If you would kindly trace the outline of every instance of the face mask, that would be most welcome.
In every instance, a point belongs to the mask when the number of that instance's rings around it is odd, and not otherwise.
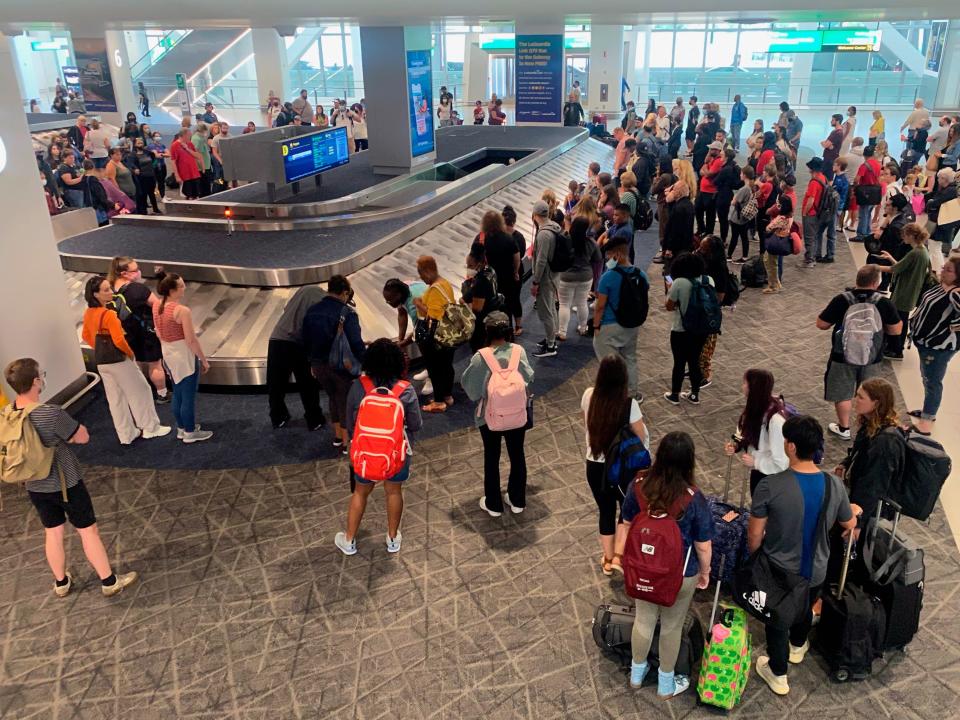
[[[46,383],[45,377],[42,377],[41,379],[40,392],[42,393],[45,391]]]
[[[47,183],[47,179],[45,177],[41,177],[43,178],[40,178],[41,185],[45,187]]]
[[[612,270],[617,267],[618,263],[618,262],[615,258],[611,258],[607,260],[606,264],[605,264],[607,269]]]
[[[466,277],[469,278],[473,277],[477,274],[477,270],[474,268],[466,268],[465,273]]]

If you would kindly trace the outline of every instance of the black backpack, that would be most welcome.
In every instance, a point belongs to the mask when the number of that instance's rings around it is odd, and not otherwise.
[[[920,435],[911,431],[905,433],[899,428],[894,427],[887,430],[902,435],[905,442],[905,461],[902,476],[894,479],[889,492],[890,498],[900,505],[903,514],[921,521],[926,520],[932,512],[939,497],[942,487],[952,470],[952,462],[941,444],[932,438]]]
[[[648,298],[649,284],[643,272],[636,269],[626,270],[618,266],[612,270],[621,276],[619,299],[618,306],[614,308],[614,314],[619,325],[625,328],[635,328],[641,326],[647,318],[649,310],[649,302]]]
[[[643,231],[650,228],[654,220],[653,212],[646,198],[635,190],[628,190],[634,197],[636,201],[635,204],[636,208],[632,217],[632,222],[634,229]]]
[[[740,280],[731,272],[727,271],[727,282],[722,303],[723,307],[730,307],[736,304],[740,296]]]
[[[554,233],[555,239],[553,254],[547,263],[553,273],[560,273],[569,270],[573,262],[573,246],[571,238],[567,234],[560,231],[550,231]]]
[[[839,195],[835,188],[830,184],[824,183],[816,179],[811,179],[811,181],[820,184],[823,189],[821,194],[820,203],[817,213],[817,218],[820,223],[835,222],[839,204]]]
[[[761,256],[757,255],[749,258],[741,267],[741,281],[743,287],[750,287],[757,288],[762,287],[767,284],[767,273]]]
[[[686,312],[682,313],[682,322],[684,331],[697,335],[711,335],[719,333],[722,323],[722,312],[715,288],[709,283],[709,276],[705,275],[700,278],[692,281],[692,288]]]

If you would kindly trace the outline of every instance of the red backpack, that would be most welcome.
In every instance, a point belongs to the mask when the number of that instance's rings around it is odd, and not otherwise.
[[[376,387],[368,376],[359,377],[365,392],[358,409],[350,451],[351,464],[355,473],[363,479],[373,481],[384,481],[394,476],[402,469],[407,457],[408,444],[404,430],[404,409],[399,397],[410,384],[405,381],[397,381],[392,389]]]
[[[626,541],[622,562],[626,593],[631,597],[665,607],[673,606],[680,590],[691,548],[684,559],[683,554],[683,541],[677,521],[693,498],[694,492],[691,488],[671,507],[671,512],[658,515],[651,514],[639,484],[635,481],[634,486],[640,510],[631,523]]]

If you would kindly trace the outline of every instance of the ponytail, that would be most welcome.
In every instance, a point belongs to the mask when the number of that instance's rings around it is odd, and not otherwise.
[[[106,279],[110,282],[112,288],[121,275],[134,260],[132,257],[124,256],[113,257]]]
[[[158,274],[157,294],[161,297],[161,302],[158,314],[162,315],[164,311],[166,302],[169,298],[170,293],[177,289],[181,277],[177,274],[173,273],[166,273],[162,271]]]

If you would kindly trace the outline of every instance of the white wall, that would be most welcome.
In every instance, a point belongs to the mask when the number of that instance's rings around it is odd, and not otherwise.
[[[45,398],[65,389],[83,376],[84,369],[77,334],[70,317],[68,295],[30,141],[25,115],[16,103],[0,103],[0,136],[6,161],[0,172],[0,214],[3,218],[3,231],[0,235],[0,307],[4,308],[0,334],[0,368],[18,357],[34,357],[47,372]],[[12,97],[19,93],[9,39],[0,35],[0,97]]]
[[[620,109],[620,96],[623,62],[623,45],[624,33],[622,25],[596,25],[591,27],[590,58],[588,81],[589,93],[589,108],[584,109],[590,112],[597,110],[610,114],[617,114]],[[601,102],[601,83],[608,86],[607,102]]]

